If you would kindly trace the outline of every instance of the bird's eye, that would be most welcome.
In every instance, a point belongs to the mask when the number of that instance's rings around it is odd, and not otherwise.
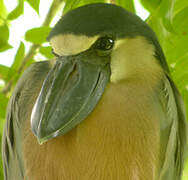
[[[108,37],[103,37],[97,40],[95,48],[96,48],[100,50],[106,51],[112,49],[114,44],[114,40]]]
[[[54,54],[56,57],[60,57],[60,55],[56,54],[52,48],[52,52],[51,50],[52,54]]]

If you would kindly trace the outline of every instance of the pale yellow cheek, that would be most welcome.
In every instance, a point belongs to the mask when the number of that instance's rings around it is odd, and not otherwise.
[[[111,57],[111,76],[110,78],[111,82],[115,82],[114,83],[123,79],[124,79],[125,76],[126,78],[126,70],[125,72],[126,66],[126,57],[124,57],[120,49],[117,49],[116,51],[115,49]]]
[[[137,37],[133,38],[128,38],[120,40],[117,40],[111,56],[111,77],[110,79],[112,83],[116,83],[122,80],[133,78],[139,79],[142,78],[146,80],[146,81],[150,81],[156,78],[162,74],[162,69],[155,57],[155,50],[154,46],[144,39],[144,37]]]
[[[57,35],[50,40],[50,43],[55,53],[61,56],[75,55],[81,52],[85,51],[91,47],[93,43],[97,40],[98,36],[89,37],[82,35],[80,35],[67,34],[63,35]]]

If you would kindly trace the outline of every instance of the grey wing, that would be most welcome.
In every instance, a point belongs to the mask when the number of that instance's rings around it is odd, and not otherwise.
[[[23,138],[24,134],[23,133],[24,123],[31,118],[27,116],[31,110],[27,108],[30,107],[37,95],[47,74],[51,67],[50,63],[46,62],[41,62],[33,64],[25,71],[20,79],[17,84],[8,105],[7,110],[7,116],[3,134],[2,151],[3,164],[4,172],[4,180],[11,180],[13,179],[20,180],[24,179],[24,168],[22,148]]]
[[[185,156],[187,137],[187,126],[184,106],[183,101],[178,91],[170,77],[166,76],[163,82],[163,88],[162,97],[167,102],[163,103],[166,107],[165,106],[165,110],[167,121],[165,122],[161,122],[161,147],[165,149],[165,150],[160,151],[164,153],[163,161],[161,169],[160,178],[160,180],[179,180],[181,179],[183,167]]]
[[[4,176],[4,180],[13,179],[12,174],[13,174],[12,171],[14,171],[14,176],[16,172],[17,173],[16,177],[20,178],[18,179],[23,179],[22,165],[21,160],[18,156],[18,153],[14,150],[17,150],[13,147],[15,146],[15,142],[14,138],[15,136],[13,128],[13,123],[14,117],[13,119],[12,113],[15,112],[16,106],[17,108],[16,101],[16,97],[18,96],[13,96],[15,97],[12,97],[9,103],[7,110],[8,110],[6,123],[4,129],[2,145],[2,156],[3,160]]]

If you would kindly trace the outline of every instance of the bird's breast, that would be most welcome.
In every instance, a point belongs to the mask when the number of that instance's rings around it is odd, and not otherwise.
[[[157,179],[158,164],[160,136],[159,131],[159,120],[155,111],[155,105],[153,101],[151,93],[152,89],[146,88],[144,87],[138,90],[132,85],[128,85],[125,83],[121,83],[117,84],[109,84],[106,88],[105,93],[93,112],[82,123],[65,135],[53,139],[42,145],[39,145],[31,133],[26,136],[24,156],[27,156],[25,164],[28,175],[30,174],[35,179],[39,178],[43,171],[45,172],[45,180],[55,179],[76,180],[111,180],[117,179],[120,180],[152,180]],[[27,150],[28,144],[31,148],[31,143],[33,143],[31,152]],[[41,160],[36,162],[36,158]],[[33,140],[32,142],[29,137]]]

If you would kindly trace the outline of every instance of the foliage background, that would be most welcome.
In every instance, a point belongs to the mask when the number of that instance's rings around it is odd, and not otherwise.
[[[173,79],[178,87],[184,99],[187,109],[187,115],[188,113],[188,0],[140,0],[140,2],[144,8],[148,10],[150,14],[146,21],[155,32],[158,37],[167,59]],[[135,4],[134,0],[53,0],[43,23],[40,27],[34,27],[30,29],[23,35],[26,41],[24,42],[20,41],[20,45],[14,58],[14,61],[11,67],[6,66],[2,64],[0,58],[0,81],[4,83],[0,83],[0,139],[2,135],[3,124],[5,120],[6,108],[9,99],[16,83],[25,69],[32,63],[36,61],[36,55],[41,54],[47,59],[53,58],[50,47],[46,45],[46,37],[51,29],[50,25],[55,16],[60,11],[63,15],[70,10],[85,4],[100,2],[114,3],[121,6],[134,13],[135,13]],[[18,3],[14,10],[8,12],[3,0],[0,0],[0,53],[14,47],[9,44],[9,28],[14,20],[24,15],[24,9],[25,3],[28,3],[38,15],[39,13],[40,0],[18,0]],[[188,162],[187,160],[184,172],[183,180],[188,180]],[[2,162],[0,165],[0,179],[3,179],[2,166]],[[25,45],[27,44],[31,45],[28,51],[25,50]]]

